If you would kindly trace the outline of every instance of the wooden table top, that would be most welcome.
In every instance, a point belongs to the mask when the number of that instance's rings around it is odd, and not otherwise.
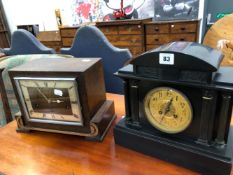
[[[115,144],[113,136],[113,125],[110,129],[103,142],[93,142],[84,140],[82,137],[77,136],[49,133],[36,131],[29,134],[23,133],[16,133],[16,122],[14,121],[2,128],[0,128],[0,172],[1,172],[7,175],[85,175],[103,175],[107,174],[116,175],[190,175],[196,175],[198,174],[182,167],[133,151]],[[124,115],[124,96],[112,94],[107,94],[107,98],[114,100],[117,118],[114,124]]]
[[[233,42],[233,34],[232,29],[233,31],[233,24],[232,26],[233,20],[233,14],[229,14],[231,15],[226,15],[226,16],[220,19],[212,25],[205,35],[204,39],[203,44],[212,48],[217,48],[217,44],[219,40],[229,40]],[[223,52],[224,56],[224,58],[222,62],[221,61],[221,65],[226,66],[233,66],[233,49],[225,46],[220,50]]]

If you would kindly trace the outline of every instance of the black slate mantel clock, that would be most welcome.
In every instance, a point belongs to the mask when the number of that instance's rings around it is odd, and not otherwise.
[[[85,59],[77,58],[50,58],[46,59],[40,59],[28,62],[9,70],[9,72],[16,96],[22,113],[15,116],[18,126],[17,132],[26,132],[31,130],[35,130],[51,132],[68,134],[84,136],[88,139],[93,140],[102,140],[115,117],[114,105],[113,101],[106,100],[104,80],[102,63],[100,58]]]
[[[212,49],[196,43],[186,42],[174,42],[147,52],[137,57],[128,65],[119,70],[116,74],[124,80],[125,101],[126,115],[114,128],[114,137],[117,144],[133,149],[140,152],[172,162],[194,170],[203,174],[216,175],[228,175],[231,171],[233,152],[233,129],[230,125],[232,111],[233,93],[233,67],[219,67],[223,56],[219,51]]]

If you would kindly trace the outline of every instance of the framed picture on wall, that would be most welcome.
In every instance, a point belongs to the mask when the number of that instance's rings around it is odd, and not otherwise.
[[[163,20],[167,20],[192,19],[196,19],[198,18],[199,6],[199,0],[154,0],[154,20],[156,21]]]
[[[113,14],[122,9],[123,8],[124,13],[125,11],[126,17],[122,19],[136,19],[149,18],[149,17],[153,18],[154,14],[154,0],[122,0],[124,1],[118,0],[74,0],[72,5],[73,19],[74,23],[79,24],[87,22],[106,21],[116,20],[118,18]]]

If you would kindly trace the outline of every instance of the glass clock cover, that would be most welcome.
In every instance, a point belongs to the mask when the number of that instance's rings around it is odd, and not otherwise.
[[[66,124],[83,125],[80,103],[78,94],[77,89],[77,84],[74,78],[38,78],[20,77],[16,77],[15,79],[18,91],[19,91],[20,97],[29,121],[42,122],[51,123]]]

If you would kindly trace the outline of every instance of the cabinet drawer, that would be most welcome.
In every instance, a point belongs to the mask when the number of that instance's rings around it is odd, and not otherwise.
[[[146,34],[150,34],[163,33],[169,33],[169,25],[167,24],[156,24],[152,25],[146,25]]]
[[[60,29],[61,38],[62,37],[74,37],[76,33],[77,29]]]
[[[118,27],[119,33],[120,34],[142,34],[143,29],[142,31],[142,25],[126,25],[124,26],[120,26]]]
[[[40,42],[47,46],[61,46],[61,42],[57,41],[42,41]]]
[[[162,45],[146,45],[146,51],[160,47]]]
[[[190,41],[195,42],[196,40],[196,35],[194,34],[182,34],[178,35],[174,34],[171,34],[170,37],[170,42],[179,41]]]
[[[62,43],[63,47],[70,47],[72,45],[73,41],[74,38],[62,38]]]
[[[141,46],[142,44],[142,36],[140,35],[119,35],[113,36],[113,35],[111,36],[107,36],[108,39],[113,45],[118,46]]]
[[[169,41],[169,35],[165,34],[161,34],[159,35],[147,35],[146,38],[146,44],[152,45],[150,44],[153,44],[154,46],[154,44],[158,45],[166,43],[170,42]]]
[[[117,26],[100,26],[102,27],[98,27],[105,35],[118,34],[118,30]]]
[[[196,32],[197,30],[197,23],[173,23],[175,24],[170,24],[170,27],[171,33],[176,33],[191,32]]]

